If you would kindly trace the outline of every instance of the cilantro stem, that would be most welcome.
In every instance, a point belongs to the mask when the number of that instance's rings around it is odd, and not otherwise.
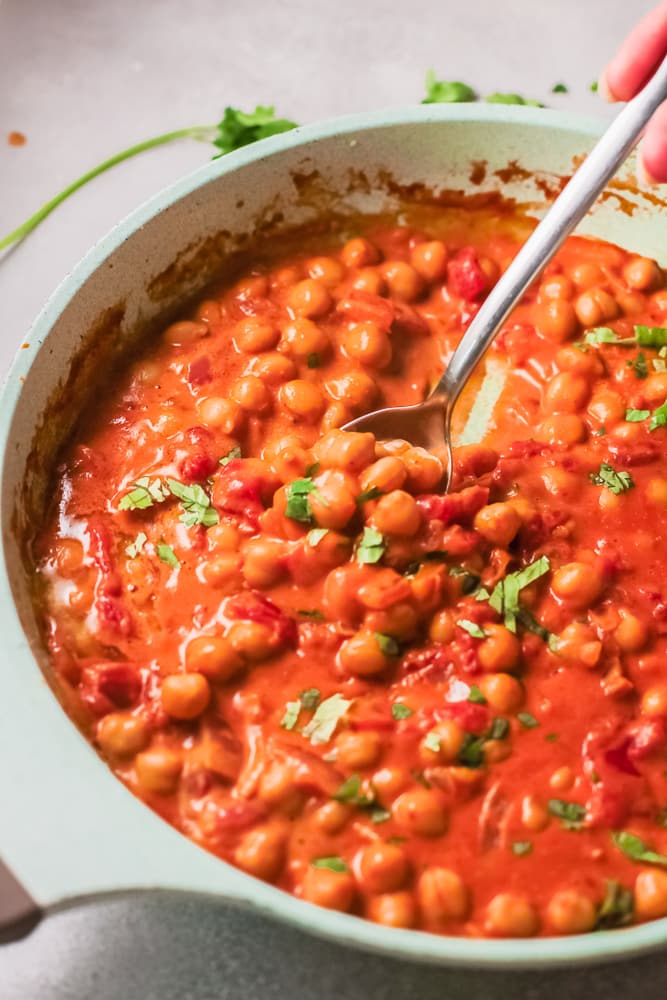
[[[194,126],[165,133],[136,144],[109,158],[74,181],[44,205],[21,225],[0,241],[0,251],[24,238],[30,233],[62,203],[71,195],[92,180],[119,163],[152,148],[185,138],[189,138],[201,141],[211,141],[216,132],[216,126]]]

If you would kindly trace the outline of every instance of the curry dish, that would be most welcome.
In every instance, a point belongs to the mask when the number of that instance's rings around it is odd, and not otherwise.
[[[154,340],[144,355],[113,376],[83,418],[58,467],[52,507],[33,541],[41,613],[60,698],[120,780],[165,819],[207,851],[305,900],[392,926],[474,936],[528,936],[586,932],[667,916],[667,287],[658,264],[599,241],[571,238],[498,335],[487,360],[505,382],[481,440],[455,448],[453,491],[442,494],[440,458],[407,444],[339,430],[348,420],[377,406],[422,400],[482,301],[529,231],[530,223],[506,209],[409,207],[396,219],[333,220],[309,236],[267,242],[244,267]]]

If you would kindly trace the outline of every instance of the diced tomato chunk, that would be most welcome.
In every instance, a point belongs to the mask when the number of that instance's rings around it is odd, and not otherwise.
[[[264,510],[262,499],[264,483],[262,477],[241,459],[234,459],[220,469],[212,488],[212,502],[219,512],[238,516],[245,520],[253,527],[258,527],[260,516]]]
[[[355,322],[374,321],[383,331],[388,332],[395,318],[395,307],[389,300],[365,291],[353,289],[348,297],[339,301],[336,308],[348,321]]]
[[[421,495],[416,498],[417,505],[428,520],[433,519],[441,520],[445,525],[468,522],[480,509],[488,503],[489,489],[481,486],[473,486],[456,493],[452,493],[444,495],[434,494],[427,494]]]
[[[447,264],[448,283],[453,293],[467,301],[471,302],[488,288],[488,278],[480,266],[476,251],[471,247],[467,247],[460,250]]]
[[[295,646],[298,638],[298,632],[295,620],[286,615],[280,608],[264,595],[254,591],[247,591],[230,598],[226,605],[226,612],[231,618],[250,621],[265,625],[272,629],[275,635],[277,644],[281,646]]]
[[[79,689],[81,699],[95,715],[102,716],[116,709],[126,709],[132,707],[137,701],[141,692],[142,684],[141,674],[133,664],[109,661],[83,667]]]
[[[203,355],[191,361],[188,367],[188,383],[199,386],[207,383],[211,381],[212,377],[211,363],[208,355]]]

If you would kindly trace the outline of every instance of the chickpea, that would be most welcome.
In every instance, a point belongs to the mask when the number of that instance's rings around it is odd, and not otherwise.
[[[239,350],[249,354],[255,354],[272,349],[277,344],[279,337],[279,332],[274,323],[263,317],[247,317],[237,323],[233,335],[235,344]]]
[[[400,489],[404,484],[407,473],[404,463],[397,457],[387,456],[379,459],[365,469],[360,478],[360,484],[363,491],[367,491],[371,489],[377,489],[385,493]]]
[[[171,346],[178,347],[187,346],[202,338],[207,336],[209,332],[209,328],[207,324],[203,322],[187,321],[180,321],[169,326],[165,331],[163,335],[165,342]]]
[[[401,460],[405,466],[407,473],[406,489],[414,493],[430,492],[440,485],[443,474],[443,465],[438,457],[422,448],[414,447],[408,449],[401,454]]]
[[[297,379],[286,383],[280,388],[278,395],[279,402],[292,416],[298,419],[313,423],[321,417],[325,407],[325,401],[321,391],[316,384],[303,379]]]
[[[658,314],[662,318],[667,312],[667,293],[663,288],[650,296],[650,305]]]
[[[179,720],[191,720],[202,714],[208,706],[211,694],[208,680],[203,674],[192,672],[193,673],[173,674],[163,679],[161,690],[161,697],[162,705],[168,715]]]
[[[539,832],[547,827],[549,823],[549,816],[546,808],[532,795],[527,795],[522,799],[521,806],[521,819],[525,828],[533,832]]]
[[[447,248],[441,240],[435,240],[418,244],[411,250],[411,263],[413,267],[422,278],[428,282],[434,283],[443,279],[446,273],[447,257]]]
[[[516,713],[523,702],[524,696],[523,687],[517,679],[510,674],[501,672],[487,674],[479,679],[479,686],[489,705],[493,710],[502,713]]]
[[[237,552],[227,551],[221,553],[203,564],[202,575],[207,584],[217,589],[227,588],[231,590],[241,584],[241,560]]]
[[[185,649],[185,666],[187,671],[202,675],[212,682],[224,682],[228,680],[241,670],[243,663],[239,655],[232,646],[228,638],[214,635],[202,635],[194,638],[189,641]]]
[[[646,491],[647,499],[656,506],[667,507],[667,479],[661,478],[652,478],[647,485]]]
[[[412,779],[408,771],[404,769],[395,767],[385,767],[374,773],[371,780],[373,787],[382,799],[391,799],[405,789]]]
[[[330,834],[335,834],[341,831],[351,818],[351,811],[350,807],[341,802],[333,800],[319,807],[314,814],[313,818],[317,827],[324,832]]]
[[[549,340],[561,343],[574,336],[578,329],[577,315],[571,302],[564,299],[551,298],[544,301],[537,307],[535,325],[539,334]]]
[[[285,830],[281,827],[269,825],[265,825],[250,830],[243,835],[235,852],[235,861],[238,866],[251,875],[266,881],[274,881],[282,871],[285,861],[287,836]]]
[[[73,612],[78,614],[87,612],[92,605],[94,598],[94,592],[93,587],[88,585],[84,587],[80,584],[70,592],[68,603]],[[137,598],[135,593],[135,602]]]
[[[242,571],[245,580],[251,588],[264,589],[271,587],[278,583],[285,575],[285,566],[283,560],[285,554],[284,547],[281,542],[261,537],[249,540],[244,546]]]
[[[643,693],[641,700],[641,710],[642,714],[650,716],[667,716],[667,683],[661,683],[649,688]]]
[[[424,285],[421,277],[414,267],[402,261],[388,261],[382,268],[383,275],[389,287],[390,294],[405,302],[412,302],[421,295]]]
[[[335,400],[343,402],[353,412],[369,411],[377,395],[377,386],[375,381],[366,373],[362,371],[352,371],[340,377],[329,381],[325,385],[326,392]]]
[[[327,470],[316,477],[316,489],[309,496],[310,507],[314,518],[319,527],[339,530],[345,528],[357,511],[356,497],[357,493],[345,473],[335,470]]]
[[[487,906],[485,928],[489,934],[502,937],[528,937],[533,935],[538,931],[539,923],[537,914],[533,906],[524,898],[508,892],[496,895]]]
[[[541,301],[554,299],[559,300],[570,300],[574,294],[574,286],[572,280],[565,275],[556,274],[547,276],[543,279],[539,289],[538,297]]]
[[[621,616],[621,621],[614,631],[614,636],[619,647],[622,651],[630,653],[639,651],[646,645],[649,636],[647,627],[638,617],[624,610],[619,612]]]
[[[55,548],[54,559],[59,573],[64,576],[71,575],[81,568],[83,563],[84,551],[81,542],[73,538],[65,538],[59,540]]]
[[[269,281],[267,275],[254,273],[243,278],[237,283],[234,290],[235,294],[239,299],[244,300],[251,298],[265,298],[269,291]]]
[[[564,766],[554,771],[550,777],[549,782],[550,787],[554,790],[559,791],[569,790],[574,785],[574,775],[570,767]]]
[[[488,624],[484,626],[486,638],[481,641],[477,649],[479,660],[483,670],[490,673],[499,671],[503,672],[512,670],[517,666],[521,653],[521,647],[517,636],[503,625],[495,624]]]
[[[547,908],[547,921],[556,933],[563,934],[569,934],[584,933],[592,930],[596,922],[596,909],[594,904],[587,896],[574,889],[556,892],[552,897]]]
[[[556,355],[555,362],[560,372],[567,371],[589,378],[600,375],[602,371],[602,365],[597,355],[592,352],[584,352],[573,345],[568,345],[561,348]]]
[[[623,279],[630,288],[639,291],[650,291],[662,284],[662,274],[657,264],[653,260],[643,257],[634,257],[623,268]]]
[[[416,902],[412,893],[407,891],[399,892],[372,897],[368,902],[367,914],[370,919],[385,926],[400,928],[409,928],[414,927],[417,921],[417,909]]]
[[[352,287],[358,290],[363,291],[376,296],[382,296],[386,293],[387,287],[384,279],[378,269],[371,267],[360,269],[353,281]]]
[[[235,400],[214,396],[210,396],[197,400],[196,407],[199,419],[204,426],[213,427],[231,435],[238,433],[243,427],[246,417],[244,410]]]
[[[307,359],[311,354],[324,355],[330,347],[330,340],[326,333],[311,320],[303,317],[299,317],[287,325],[283,330],[281,345],[283,349],[299,359]]]
[[[143,791],[158,794],[170,794],[176,788],[182,769],[182,759],[180,754],[167,748],[157,747],[138,754],[135,759],[135,767],[138,784]]]
[[[435,725],[431,731],[421,741],[419,745],[419,751],[422,761],[428,765],[440,763],[453,763],[456,759],[463,744],[465,734],[461,725],[454,720],[443,720]],[[438,746],[437,750],[432,747],[435,743],[434,736],[437,740]]]
[[[449,610],[443,609],[434,616],[429,627],[429,637],[432,641],[440,643],[447,644],[452,641],[455,635],[455,626],[453,614]]]
[[[635,897],[635,914],[639,920],[657,919],[667,916],[667,873],[656,869],[648,869],[639,873],[635,881],[634,893]]]
[[[232,551],[238,548],[240,539],[239,531],[233,524],[220,522],[207,530],[206,536],[209,547],[215,551]]]
[[[379,842],[374,842],[360,850],[354,860],[354,867],[362,892],[375,894],[395,891],[403,887],[409,876],[409,862],[402,848],[397,845]]]
[[[259,662],[272,656],[278,650],[273,630],[267,626],[257,622],[247,621],[239,621],[232,625],[227,636],[234,650],[245,660],[252,662]]]
[[[602,389],[596,392],[591,401],[588,407],[588,413],[596,420],[607,428],[625,419],[626,403],[619,394],[609,390]]]
[[[111,757],[130,757],[145,749],[150,739],[150,735],[147,723],[143,718],[124,713],[110,713],[102,718],[97,725],[96,738],[102,752]]]
[[[642,382],[642,394],[651,404],[663,404],[667,398],[667,372],[653,372]]]
[[[597,264],[589,263],[581,263],[573,267],[570,271],[570,276],[575,285],[580,288],[591,288],[599,283],[603,278],[603,274],[600,268]]]
[[[338,430],[332,430],[317,441],[313,448],[313,455],[323,469],[332,468],[340,469],[346,472],[354,474],[358,473],[373,461],[375,442],[374,436],[369,433],[345,432]]]
[[[296,315],[310,318],[324,315],[331,308],[332,300],[326,287],[321,281],[311,278],[300,281],[288,291],[287,301],[288,308]]]
[[[285,443],[270,459],[271,469],[283,483],[288,483],[305,476],[306,471],[313,463],[312,453],[297,444]]]
[[[293,361],[279,351],[265,353],[253,359],[245,374],[251,374],[261,379],[262,382],[268,385],[279,385],[294,378],[297,373],[296,367]]]
[[[289,816],[297,815],[301,810],[303,803],[303,792],[295,785],[293,770],[288,766],[275,760],[261,775],[258,791],[259,798],[270,807],[277,808],[283,813]]]
[[[270,395],[263,381],[256,375],[250,374],[238,378],[233,384],[230,391],[231,398],[246,411],[253,413],[259,413],[268,409],[271,401]]]
[[[381,650],[374,633],[360,632],[343,642],[338,653],[338,663],[344,674],[360,677],[370,677],[381,673],[389,667],[390,659]]]
[[[487,764],[494,764],[499,763],[505,760],[510,756],[512,751],[510,743],[505,739],[488,739],[484,745],[484,759]]]
[[[351,908],[356,894],[356,888],[354,880],[350,874],[345,872],[335,872],[328,869],[309,867],[305,873],[302,885],[303,898],[309,902],[329,909],[346,912]]]
[[[378,263],[380,256],[378,249],[368,240],[360,237],[349,240],[342,249],[341,253],[341,257],[345,265],[350,268],[358,268]]]
[[[364,629],[368,631],[391,635],[398,640],[409,641],[415,638],[419,631],[420,622],[418,613],[412,605],[406,602],[398,602],[387,609],[370,611],[366,616],[364,622]]]
[[[374,322],[370,320],[352,324],[341,338],[341,347],[344,355],[350,359],[372,368],[381,369],[386,368],[392,360],[392,350],[389,336]]]
[[[328,289],[332,289],[341,282],[345,274],[345,266],[336,258],[324,256],[320,256],[311,259],[307,264],[307,272],[310,278],[318,280]]]
[[[501,502],[488,505],[480,509],[475,516],[474,527],[483,537],[493,545],[502,548],[507,548],[521,528],[522,522],[518,512],[510,504]]]
[[[617,291],[616,296],[617,302],[624,316],[636,316],[644,311],[646,307],[646,301],[644,296],[639,292],[631,292]]]
[[[594,288],[578,296],[574,306],[578,321],[585,327],[593,327],[616,318],[620,312],[615,298],[601,288]]]
[[[581,491],[581,477],[567,471],[558,467],[546,468],[541,475],[541,478],[546,490],[553,495],[564,499],[573,500]]]
[[[539,438],[550,444],[561,445],[566,447],[579,443],[586,438],[586,428],[582,420],[575,414],[557,414],[543,421],[539,429]]]
[[[379,498],[373,516],[374,523],[380,533],[402,537],[411,537],[415,535],[421,526],[421,515],[416,502],[410,494],[402,490],[395,490]]]
[[[579,411],[586,405],[590,392],[590,386],[588,381],[584,376],[565,371],[559,374],[550,381],[545,394],[545,403],[548,409],[555,413],[573,413]]]
[[[337,761],[343,768],[348,768],[353,771],[367,768],[376,764],[381,752],[381,746],[378,734],[370,731],[362,731],[356,732],[347,730],[340,733],[335,741]]]
[[[601,595],[604,584],[599,570],[590,564],[582,562],[572,562],[559,567],[552,576],[552,591],[554,595],[578,610],[582,610],[594,604]]]
[[[434,790],[419,787],[402,793],[394,802],[392,808],[392,815],[398,825],[406,834],[433,837],[439,836],[444,833],[447,827],[448,819],[447,813],[440,797]]]
[[[470,898],[468,890],[461,877],[452,870],[442,867],[428,867],[420,876],[417,883],[417,895],[422,915],[428,924],[438,925],[449,920],[462,920],[467,917],[470,907]]]
[[[583,623],[573,622],[562,631],[558,640],[557,652],[561,656],[578,661],[588,667],[595,667],[599,661],[602,650],[602,646],[594,629]]]

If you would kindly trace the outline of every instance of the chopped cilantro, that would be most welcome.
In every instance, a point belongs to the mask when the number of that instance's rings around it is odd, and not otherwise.
[[[361,493],[356,499],[356,503],[360,505],[368,501],[376,499],[383,495],[384,492],[378,486],[373,486]]]
[[[477,704],[486,704],[486,699],[483,693],[478,686],[473,684],[470,688],[467,700],[470,702]]]
[[[387,656],[394,657],[400,655],[400,647],[396,639],[389,635],[377,632],[374,633],[376,641],[382,653]]]
[[[559,741],[559,734],[552,732],[545,735],[545,741],[552,743]]]
[[[603,424],[595,433],[596,436],[602,436],[606,435],[606,428]]]
[[[458,763],[465,767],[474,768],[480,767],[484,761],[484,748],[485,736],[474,736],[470,733],[466,733],[461,747],[457,756]]]
[[[481,639],[486,638],[487,634],[482,627],[476,623],[466,619],[456,620],[456,625],[464,630],[473,637]]]
[[[516,841],[512,843],[511,847],[513,854],[520,857],[529,855],[533,849],[533,845],[531,841]]]
[[[161,503],[169,497],[170,493],[158,477],[151,481],[149,476],[145,476],[135,481],[135,488],[121,499],[118,505],[119,510],[147,509],[157,503]]]
[[[667,371],[667,362],[662,357],[657,359],[653,359],[652,362],[653,369],[658,372],[663,372]]]
[[[321,695],[319,690],[315,688],[306,689],[299,694],[299,698],[302,708],[307,711],[314,711],[317,707],[320,701]]]
[[[223,457],[219,460],[219,464],[224,467],[234,460],[242,457],[241,447],[235,446]]]
[[[424,746],[437,754],[440,750],[440,740],[438,734],[434,731],[430,731],[424,739]]]
[[[316,745],[328,742],[333,735],[340,720],[346,713],[353,701],[345,699],[341,694],[337,693],[322,701],[318,706],[312,719],[302,731],[303,736]]]
[[[315,461],[306,468],[305,473],[305,477],[313,477],[317,475],[320,471],[320,462]]]
[[[310,369],[314,369],[319,368],[321,364],[319,354],[313,352],[307,355],[307,367]]]
[[[342,783],[332,797],[337,801],[349,803],[356,803],[359,798],[361,791],[361,777],[357,774],[353,774]]]
[[[391,712],[393,719],[399,721],[408,718],[414,714],[413,710],[404,704],[396,702],[391,705]]]
[[[488,732],[486,738],[492,740],[501,740],[507,737],[510,728],[508,720],[503,718],[494,719]]]
[[[540,724],[532,714],[528,712],[520,712],[516,714],[518,720],[524,728],[531,729],[537,728]]]
[[[370,814],[371,821],[375,824],[386,822],[391,818],[391,812],[383,807],[377,807],[372,810]]]
[[[285,729],[290,731],[295,728],[300,712],[302,706],[300,700],[286,703],[284,714],[280,722],[280,726]]]
[[[667,424],[667,401],[655,410],[651,418],[649,425],[649,431],[652,431]]]
[[[459,81],[438,80],[433,69],[429,69],[425,78],[426,97],[422,100],[422,104],[439,103],[453,103],[470,102],[476,100],[476,93],[470,86]]]
[[[343,859],[337,856],[332,856],[313,859],[311,862],[312,867],[319,869],[326,869],[336,873],[346,873],[348,870],[347,866]]]
[[[569,93],[569,89],[566,84],[561,82],[554,84],[551,90],[552,93],[557,94],[561,93],[564,94]]]
[[[651,414],[651,410],[637,409],[626,409],[625,420],[629,422],[641,422],[647,419]]]
[[[179,560],[170,546],[163,543],[156,546],[156,552],[160,560],[173,568],[177,568],[181,565]]]
[[[586,814],[586,810],[584,806],[579,804],[558,799],[550,799],[547,804],[547,809],[549,814],[561,820],[563,827],[570,830],[577,830],[581,829]]]
[[[310,478],[303,478],[294,481],[287,487],[287,501],[285,513],[287,517],[302,523],[311,523],[313,516],[308,497],[310,493],[314,492],[316,488],[314,481]]]
[[[485,97],[484,99],[487,103],[511,105],[521,105],[539,107],[543,107],[542,103],[534,99],[525,98],[519,94],[511,93],[496,92]]]
[[[614,495],[619,495],[630,489],[635,485],[630,473],[625,471],[617,472],[607,463],[601,463],[599,472],[595,473],[589,473],[589,478],[594,485],[603,486],[607,487]]]
[[[635,359],[628,362],[628,366],[634,370],[635,374],[638,379],[646,379],[648,375],[648,370],[645,355],[641,351]]]
[[[596,93],[597,93],[598,89],[598,81],[596,80],[591,83],[589,88],[591,92]]]
[[[609,929],[626,925],[632,922],[634,911],[634,896],[632,890],[628,889],[615,880],[609,879],[606,882],[605,896],[598,908],[596,924],[596,929]]]
[[[362,537],[356,549],[356,555],[357,561],[361,564],[373,564],[379,562],[383,555],[385,550],[385,541],[383,535],[375,529],[367,526],[364,529]]]
[[[641,325],[635,325],[634,328],[637,344],[642,347],[657,348],[662,348],[667,346],[667,328],[657,327],[652,327]]]
[[[139,532],[134,541],[126,546],[125,551],[130,558],[135,558],[141,551],[147,539],[145,532]]]
[[[253,112],[246,112],[230,107],[225,108],[222,120],[216,126],[217,135],[212,140],[213,144],[220,150],[218,157],[222,155],[265,138],[291,130],[298,126],[295,122],[285,119],[276,119],[274,106],[264,106],[258,105]]]
[[[638,837],[626,832],[614,832],[611,836],[612,842],[628,857],[634,861],[660,865],[667,865],[667,856],[654,851]]]
[[[185,485],[173,479],[166,479],[170,492],[180,500],[183,510],[179,520],[187,526],[192,526],[201,524],[205,527],[210,527],[219,523],[219,516],[217,510],[211,506],[210,498],[199,484]]]
[[[310,619],[316,621],[324,621],[325,617],[323,613],[318,609],[299,609],[297,613],[302,616]]]
[[[516,632],[517,618],[522,612],[519,600],[519,594],[522,589],[534,582],[550,570],[550,564],[547,556],[542,556],[537,560],[521,570],[513,572],[497,583],[489,598],[489,603],[493,609],[503,616],[505,625],[511,632]],[[525,621],[529,621],[527,613],[523,612]]]
[[[319,543],[328,533],[330,529],[324,528],[316,528],[309,531],[306,536],[306,542],[312,547],[316,547]]]

